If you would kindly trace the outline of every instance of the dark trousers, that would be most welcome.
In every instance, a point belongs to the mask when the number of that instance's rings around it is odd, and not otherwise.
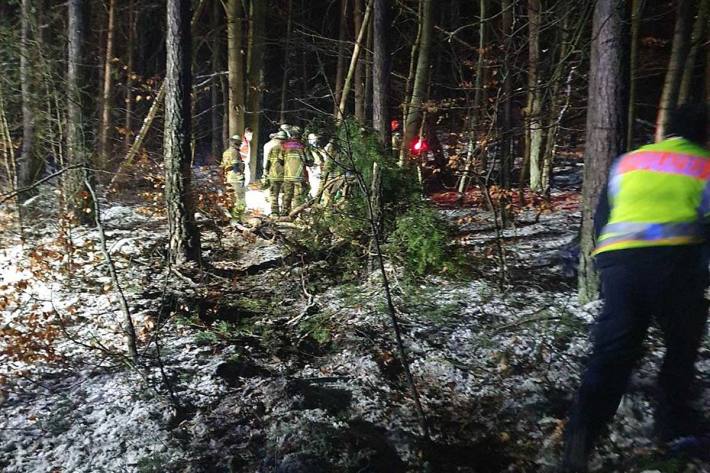
[[[593,330],[593,350],[571,412],[568,433],[583,432],[589,448],[614,415],[627,385],[633,366],[642,354],[644,337],[651,322],[654,318],[662,330],[666,352],[659,375],[659,391],[656,424],[660,435],[667,438],[692,434],[698,419],[694,417],[690,407],[695,359],[705,331],[707,308],[704,292],[708,278],[707,263],[702,246],[686,246],[682,247],[661,247],[615,251],[601,254],[597,261],[601,274],[604,308]]]

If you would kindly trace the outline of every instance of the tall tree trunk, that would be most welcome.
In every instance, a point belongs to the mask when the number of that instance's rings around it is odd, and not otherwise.
[[[286,37],[285,42],[283,64],[283,73],[281,89],[280,123],[286,123],[286,111],[288,104],[288,79],[290,72],[289,67],[290,47],[293,23],[293,0],[288,0],[287,23]]]
[[[242,22],[244,13],[241,0],[227,0],[228,61],[229,93],[229,135],[241,134],[244,129],[245,117],[244,119],[245,103],[244,60],[242,52],[243,46]]]
[[[369,2],[364,15],[363,22],[357,36],[351,59],[350,65],[341,91],[341,97],[338,109],[337,119],[340,120],[344,117],[346,106],[349,94],[352,87],[352,83],[357,63],[361,53],[365,34],[368,29],[369,20],[371,16],[372,8],[372,2]]]
[[[632,0],[631,37],[630,56],[629,79],[629,98],[627,122],[627,137],[626,135],[627,150],[632,150],[634,143],[634,134],[636,114],[636,106],[637,84],[636,76],[637,74],[638,50],[640,27],[645,0]]]
[[[127,73],[125,91],[125,113],[124,126],[125,130],[124,149],[124,154],[128,153],[131,146],[131,142],[133,122],[133,101],[134,67],[136,28],[136,23],[135,0],[129,0],[129,7],[128,28],[127,51]]]
[[[364,99],[364,108],[365,120],[368,125],[372,126],[372,96],[373,92],[372,71],[373,59],[374,23],[371,21],[369,25],[367,36],[367,43],[365,59]]]
[[[222,118],[220,112],[220,103],[223,103],[220,96],[220,77],[216,76],[212,78],[211,89],[211,109],[210,113],[211,121],[211,161],[217,163],[219,162],[221,155],[223,143],[222,138]],[[221,34],[218,35],[220,19],[220,9],[219,2],[213,0],[211,15],[212,31],[214,35],[214,39],[211,52],[211,64],[213,72],[219,71],[221,67],[221,58],[220,53],[222,49],[223,38]]]
[[[171,260],[175,262],[186,260],[200,261],[200,236],[194,220],[194,205],[191,187],[191,169],[190,165],[191,151],[190,141],[191,135],[191,53],[190,0],[167,0],[166,67],[165,125],[163,145],[165,160],[165,195],[169,228],[169,248]]]
[[[584,155],[584,171],[579,281],[579,297],[583,304],[598,297],[599,287],[598,277],[594,268],[591,253],[594,247],[593,218],[596,206],[601,192],[606,192],[606,185],[609,167],[614,158],[625,150],[625,138],[626,100],[624,93],[627,86],[627,72],[628,62],[624,56],[626,52],[626,2],[622,0],[597,0],[593,17],[590,71],[586,128],[586,143]]]
[[[99,125],[99,138],[98,163],[99,167],[105,167],[108,162],[110,150],[109,148],[110,130],[112,126],[111,120],[113,79],[112,72],[112,63],[114,52],[115,18],[116,0],[109,0],[105,55],[104,59],[103,78],[103,86],[101,100],[101,117]]]
[[[549,80],[549,110],[544,143],[545,147],[542,171],[542,192],[548,193],[551,185],[557,142],[557,137],[563,118],[570,105],[573,84],[572,79],[577,66],[570,64],[572,54],[576,51],[583,32],[586,28],[591,14],[591,2],[586,2],[579,4],[573,4],[559,3],[557,6],[562,27],[558,33],[558,39],[554,42],[560,44],[558,51],[558,57]],[[576,18],[576,23],[572,24],[572,17]]]
[[[32,9],[30,0],[22,0],[21,7],[21,32],[20,55],[20,70],[23,138],[20,157],[17,163],[17,183],[20,188],[25,188],[31,186],[34,180],[35,161],[33,152],[34,136],[34,124],[35,116],[32,98],[32,88],[31,70],[29,62],[31,52],[30,43],[30,28]],[[18,195],[19,202],[23,202],[33,194],[29,192],[23,192]]]
[[[408,151],[408,147],[420,127],[419,122],[427,89],[427,84],[429,76],[430,55],[433,27],[433,17],[432,0],[423,0],[422,7],[422,15],[420,19],[422,26],[420,44],[414,81],[412,92],[412,96],[409,104],[405,121],[405,133],[403,139],[403,149]],[[404,165],[403,152],[400,156],[400,164]]]
[[[693,0],[679,0],[678,5],[671,55],[665,79],[657,117],[655,139],[660,142],[665,135],[670,113],[677,105],[681,79],[686,58],[689,50],[692,19]]]
[[[354,96],[355,104],[354,113],[356,120],[360,123],[364,123],[365,119],[365,88],[364,77],[365,62],[364,55],[361,54],[356,64],[354,76]],[[354,31],[359,32],[362,27],[363,21],[362,0],[354,0]],[[366,31],[369,31],[369,26],[366,26]],[[363,47],[367,43],[366,39]]]
[[[341,100],[343,84],[345,72],[346,50],[345,46],[346,44],[348,28],[347,26],[348,14],[348,8],[349,0],[340,0],[340,15],[338,43],[338,52],[336,74],[335,88],[334,115],[338,116],[338,111]]]
[[[390,115],[389,111],[390,77],[391,59],[388,46],[388,33],[390,24],[390,6],[388,0],[374,0],[373,59],[373,100],[372,104],[373,122],[373,127],[376,131],[382,144],[388,149],[391,145],[390,132]]]
[[[468,185],[469,175],[473,170],[474,160],[476,153],[473,152],[476,142],[476,138],[483,135],[483,128],[480,123],[483,116],[483,92],[484,56],[486,33],[487,0],[479,0],[479,11],[480,15],[479,32],[478,57],[477,59],[473,109],[470,115],[473,118],[469,124],[470,129],[469,148],[464,171],[459,182],[458,193],[464,193]],[[484,170],[487,166],[485,158],[485,152],[481,152]]]
[[[502,124],[503,144],[501,168],[501,184],[506,188],[511,187],[511,179],[512,167],[514,162],[513,137],[512,104],[513,89],[512,70],[512,52],[514,8],[513,0],[502,0],[501,5],[501,10],[502,18],[501,27],[503,34],[504,48],[503,81],[503,115]]]
[[[72,166],[81,166],[70,170],[65,173],[64,183],[65,201],[69,209],[78,221],[85,225],[91,225],[94,221],[94,205],[85,183],[89,177],[88,166],[88,154],[85,141],[85,122],[82,91],[80,87],[85,83],[83,69],[84,60],[83,55],[84,42],[85,38],[84,5],[84,0],[68,0],[68,63],[66,80],[67,88],[67,165]]]
[[[249,32],[250,36],[251,50],[249,69],[249,125],[253,131],[253,136],[250,146],[250,162],[252,179],[261,175],[260,164],[257,158],[257,152],[260,148],[260,132],[262,100],[263,91],[265,87],[264,80],[264,68],[265,36],[267,3],[259,0],[252,0],[251,9],[252,27]]]
[[[691,87],[696,69],[696,59],[703,40],[704,32],[708,22],[708,11],[710,8],[710,0],[700,0],[700,4],[694,25],[693,27],[691,45],[683,70],[682,79],[679,91],[678,104],[684,104],[692,100]]]
[[[542,101],[540,83],[541,79],[540,62],[540,29],[542,12],[540,0],[528,0],[528,9],[529,22],[528,31],[528,50],[529,54],[528,73],[528,97],[526,110],[527,114],[526,119],[527,125],[526,130],[528,159],[530,170],[530,189],[537,192],[542,191],[542,162],[541,157],[544,132],[541,121]]]
[[[404,103],[402,105],[402,133],[403,139],[407,134],[407,119],[412,93],[412,88],[416,72],[416,67],[421,41],[423,24],[421,20],[423,10],[424,0],[419,0],[417,14],[417,31],[415,39],[411,46],[410,55],[410,60],[407,77],[405,85]],[[401,167],[404,163],[407,155],[407,145],[402,138],[399,151],[399,164]]]

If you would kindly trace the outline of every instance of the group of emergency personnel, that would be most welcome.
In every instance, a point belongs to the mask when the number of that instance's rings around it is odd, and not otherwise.
[[[302,131],[300,127],[282,123],[278,131],[269,135],[270,140],[263,146],[263,177],[261,181],[261,189],[268,189],[272,217],[288,216],[294,205],[300,205],[308,196],[315,197],[319,191],[322,175],[328,162],[326,150],[320,145],[318,135],[310,132],[306,143],[302,138]],[[221,165],[227,190],[231,195],[233,203],[230,213],[233,218],[239,219],[246,209],[246,190],[255,174],[256,163],[251,163],[251,145],[252,131],[247,127],[243,138],[237,134],[230,138],[230,147],[223,152]]]

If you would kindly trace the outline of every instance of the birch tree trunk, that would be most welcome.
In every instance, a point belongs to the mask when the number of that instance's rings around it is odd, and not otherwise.
[[[163,147],[165,163],[165,195],[169,229],[169,247],[170,257],[173,262],[181,262],[185,260],[200,261],[200,236],[194,220],[194,205],[191,187],[191,169],[190,165],[191,151],[191,51],[190,0],[167,0],[166,66],[165,125]]]
[[[390,74],[391,60],[388,45],[388,36],[390,16],[390,8],[388,0],[374,0],[374,15],[373,44],[374,48],[373,61],[373,127],[376,131],[382,144],[388,149],[391,145],[390,130],[389,97],[390,91]]]
[[[670,113],[678,104],[678,98],[683,70],[690,45],[690,38],[692,18],[692,0],[679,0],[676,12],[676,18],[671,55],[665,79],[657,117],[655,137],[656,141],[661,141],[665,136]]]
[[[415,76],[412,91],[412,95],[409,104],[405,121],[405,132],[403,138],[403,151],[400,155],[400,165],[404,165],[406,153],[418,129],[424,101],[427,89],[427,84],[429,76],[430,56],[430,52],[432,39],[433,23],[432,0],[423,0],[422,7],[422,14],[420,21],[422,26],[420,43]]]
[[[111,124],[112,100],[113,79],[112,72],[112,63],[114,52],[115,18],[116,0],[109,0],[108,18],[106,42],[103,73],[103,86],[101,98],[101,117],[99,125],[98,156],[98,163],[99,167],[106,167],[109,157],[109,144]]]
[[[66,125],[67,139],[67,166],[81,166],[65,172],[64,185],[65,201],[69,210],[81,224],[90,225],[94,222],[94,204],[85,184],[90,178],[88,168],[88,154],[85,141],[85,129],[83,103],[83,94],[80,87],[85,83],[83,71],[85,30],[84,15],[83,9],[85,5],[83,0],[68,0],[68,21],[67,25],[68,49],[67,72],[66,80],[67,90],[67,121]]]
[[[241,0],[227,0],[227,25],[228,59],[229,97],[229,136],[242,133],[244,129],[245,93],[244,79],[243,36],[242,32],[243,10]]]
[[[590,70],[586,127],[586,143],[584,155],[584,176],[582,202],[582,220],[579,276],[578,285],[580,302],[584,303],[596,299],[599,293],[599,281],[593,263],[591,253],[594,247],[594,234],[593,217],[600,194],[606,190],[609,167],[613,159],[625,150],[625,140],[626,100],[624,94],[627,82],[626,78],[628,63],[624,56],[626,51],[626,2],[622,0],[597,0],[593,17]]]
[[[542,155],[543,129],[541,121],[542,101],[540,83],[540,37],[541,15],[541,0],[528,0],[528,7],[529,22],[528,31],[528,50],[529,54],[528,73],[528,78],[527,123],[526,131],[528,159],[530,170],[530,189],[537,192],[542,191]]]

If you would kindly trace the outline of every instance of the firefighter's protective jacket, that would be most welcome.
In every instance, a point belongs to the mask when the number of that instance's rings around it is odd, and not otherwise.
[[[646,247],[699,244],[705,241],[710,220],[710,151],[684,138],[670,138],[658,143],[648,145],[619,157],[611,168],[606,195],[602,196],[596,218],[599,232],[595,254],[616,250]]]

